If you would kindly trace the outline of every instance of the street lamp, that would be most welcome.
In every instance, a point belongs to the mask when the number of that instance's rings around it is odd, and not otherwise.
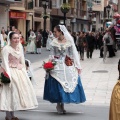
[[[108,20],[110,15],[109,15],[111,8],[111,6],[109,5],[107,6],[106,7],[106,11],[108,15]]]
[[[90,31],[92,31],[92,20],[93,12],[91,6],[89,9],[89,21],[90,27]]]
[[[67,4],[65,0],[61,7],[61,10],[64,15],[64,25],[66,25],[65,21],[66,19],[66,15],[69,11],[70,10],[70,6],[68,2]]]
[[[44,16],[43,17],[44,21],[44,25],[43,38],[43,47],[46,47],[47,36],[46,27],[46,19],[48,18],[46,10],[48,6],[49,1],[47,0],[42,0],[42,4],[44,9]]]

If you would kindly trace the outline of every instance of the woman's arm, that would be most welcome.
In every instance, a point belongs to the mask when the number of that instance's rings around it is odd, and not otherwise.
[[[55,53],[55,47],[53,46],[50,47],[50,51],[49,60],[52,61],[50,60],[54,59]]]
[[[9,52],[8,46],[5,46],[1,52],[2,61],[1,66],[5,71],[6,73],[7,71],[8,76],[9,74],[9,76],[11,80],[11,76],[9,66],[9,62],[8,58]]]

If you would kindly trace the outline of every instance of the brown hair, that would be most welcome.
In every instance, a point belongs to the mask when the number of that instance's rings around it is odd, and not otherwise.
[[[58,32],[62,32],[63,36],[64,35],[62,31],[60,30],[60,26],[58,25],[54,27],[56,28]]]

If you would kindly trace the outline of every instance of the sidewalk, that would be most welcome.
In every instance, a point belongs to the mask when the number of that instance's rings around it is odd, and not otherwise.
[[[85,92],[87,100],[83,105],[98,105],[109,106],[111,94],[114,86],[117,81],[118,75],[117,65],[118,63],[120,51],[119,50],[116,54],[116,57],[112,58],[107,58],[106,62],[104,63],[102,58],[99,58],[99,50],[95,50],[93,54],[93,58],[91,59],[87,59],[85,55],[85,61],[81,61],[82,68],[81,79]],[[33,69],[37,86],[35,86],[35,90],[38,97],[42,98],[43,96],[44,84],[45,78],[44,80],[45,75],[45,71],[42,69],[42,65],[44,60],[47,60],[49,53],[49,52],[44,49],[41,55],[40,56],[40,60],[36,60],[36,56],[37,55],[33,55],[32,54],[32,59],[34,58],[34,62],[32,64]],[[27,59],[29,55],[26,55],[26,57]],[[31,58],[29,58],[30,59],[31,61]]]

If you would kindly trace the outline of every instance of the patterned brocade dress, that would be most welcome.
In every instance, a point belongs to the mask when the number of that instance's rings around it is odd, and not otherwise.
[[[73,59],[74,61],[73,54],[72,45],[70,41],[67,41],[67,42],[63,44],[59,43],[57,39],[54,39],[51,44],[51,56],[49,56],[55,60],[57,64],[55,66],[54,70],[52,70],[50,71],[50,75],[47,77],[46,77],[44,89],[44,100],[47,100],[53,103],[81,103],[86,101],[86,99],[82,85],[80,77],[76,68],[77,67],[75,63],[71,66],[67,66],[65,63],[65,59],[66,55]]]
[[[0,89],[1,89],[0,96],[0,110],[7,111],[12,111],[23,110],[36,108],[38,105],[38,104],[34,90],[29,78],[26,71],[25,67],[24,58],[21,50],[17,51],[10,46],[7,45],[7,46],[3,48],[2,53],[2,65],[1,63],[2,68],[4,68],[6,72],[7,72],[9,76],[11,81],[10,84],[3,84],[2,88],[1,86]]]

